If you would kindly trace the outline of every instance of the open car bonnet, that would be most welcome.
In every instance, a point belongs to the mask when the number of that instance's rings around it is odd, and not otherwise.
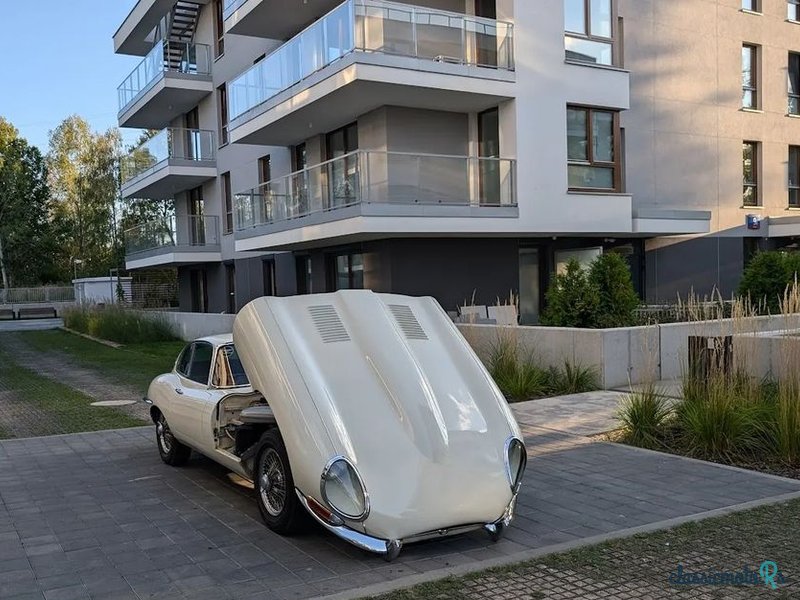
[[[508,405],[476,355],[435,300],[359,291],[343,291],[332,294],[286,298],[261,298],[244,307],[234,323],[234,341],[249,378],[272,407],[287,448],[296,486],[305,495],[320,499],[320,476],[327,462],[338,455],[348,458],[359,472],[369,495],[371,510],[362,527],[380,537],[399,539],[447,527],[490,522],[500,518],[512,495],[505,469],[505,444],[511,436],[522,438]]]

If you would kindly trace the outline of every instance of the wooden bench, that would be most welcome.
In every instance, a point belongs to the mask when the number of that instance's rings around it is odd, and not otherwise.
[[[0,310],[0,320],[11,320],[15,319],[15,314],[12,308],[5,309],[7,308],[3,308],[1,309]]]
[[[31,307],[19,308],[17,312],[17,319],[44,319],[57,318],[57,312],[55,308],[51,306],[43,306],[41,307]]]

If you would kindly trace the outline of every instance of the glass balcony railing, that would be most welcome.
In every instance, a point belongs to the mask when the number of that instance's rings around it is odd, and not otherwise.
[[[232,14],[242,6],[248,0],[225,0],[223,11],[223,18],[225,19],[229,18]]]
[[[233,120],[351,52],[379,53],[506,70],[514,70],[513,41],[513,24],[484,18],[379,0],[348,0],[229,83],[229,118]]]
[[[461,206],[484,207],[516,206],[515,161],[510,159],[486,158],[365,151],[357,151],[268,182],[250,191],[235,195],[236,230],[271,224],[360,204]]]
[[[190,161],[214,161],[216,157],[216,151],[215,132],[207,130],[171,128],[163,130],[134,150],[122,160],[121,168],[123,184],[150,170],[154,170],[158,165],[172,159]]]
[[[161,249],[168,251],[176,247],[210,246],[219,245],[219,220],[217,216],[171,216],[163,219],[147,222],[129,229],[125,233],[126,256],[142,252]]]
[[[118,88],[119,111],[122,111],[135,101],[142,92],[162,75],[167,72],[171,72],[194,75],[209,75],[211,71],[211,54],[209,46],[201,44],[188,43],[169,41],[163,41],[156,44],[150,52]]]

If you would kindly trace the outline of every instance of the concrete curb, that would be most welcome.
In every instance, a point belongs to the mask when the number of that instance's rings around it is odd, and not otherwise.
[[[635,535],[669,529],[685,524],[765,506],[784,503],[800,498],[800,491],[769,497],[690,515],[674,518],[640,526],[624,529],[609,533],[552,545],[499,558],[411,575],[392,581],[375,584],[335,594],[315,597],[310,600],[354,600],[387,593],[420,584],[453,576],[463,576],[493,568],[529,561],[543,556],[571,551],[578,548],[600,544],[604,542],[630,537]]]
[[[153,425],[144,425],[125,428],[121,428],[98,430],[61,434],[57,434],[41,436],[8,438],[6,439],[0,439],[0,445],[12,442],[18,442],[44,440],[54,438],[75,437],[103,433],[128,432],[140,430],[149,430],[153,428]]]

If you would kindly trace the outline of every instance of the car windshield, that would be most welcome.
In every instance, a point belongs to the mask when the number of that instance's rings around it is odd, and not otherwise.
[[[249,385],[249,381],[245,373],[237,352],[233,345],[226,345],[219,348],[214,373],[212,380],[212,385],[219,388],[233,387]]]

